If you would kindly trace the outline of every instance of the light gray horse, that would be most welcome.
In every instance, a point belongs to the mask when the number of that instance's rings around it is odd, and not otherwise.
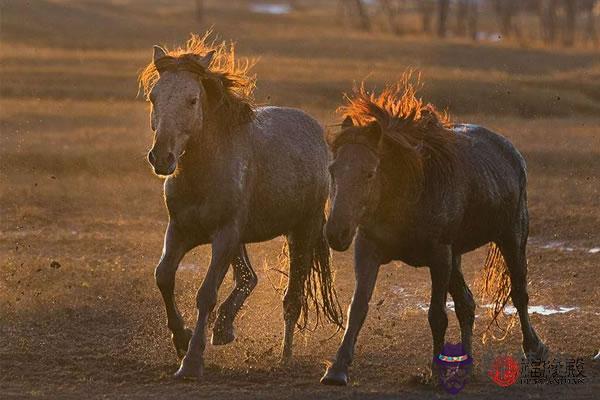
[[[301,110],[277,107],[252,107],[251,97],[254,81],[246,75],[247,67],[233,61],[233,49],[223,45],[206,45],[206,37],[193,36],[185,48],[169,52],[155,45],[153,60],[140,75],[140,83],[152,104],[151,123],[155,142],[147,157],[156,174],[166,176],[164,191],[170,218],[165,237],[163,254],[156,270],[156,279],[165,303],[169,327],[178,355],[183,358],[175,378],[198,378],[202,375],[207,319],[216,304],[218,290],[231,263],[236,287],[219,308],[212,336],[212,344],[226,344],[234,339],[233,318],[258,281],[244,249],[246,243],[265,241],[286,234],[290,260],[289,280],[283,302],[285,327],[282,355],[283,362],[291,360],[294,329],[302,313],[305,326],[310,299],[319,314],[339,325],[341,321],[341,313],[332,283],[329,249],[323,234],[324,208],[329,189],[328,152],[321,125]],[[179,262],[190,249],[209,242],[212,246],[212,259],[197,295],[198,316],[195,331],[187,330],[174,301],[174,281]]]

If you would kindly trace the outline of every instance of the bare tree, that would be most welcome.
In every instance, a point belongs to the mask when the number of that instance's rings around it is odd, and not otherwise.
[[[563,45],[570,47],[574,45],[575,39],[575,28],[577,12],[577,0],[563,0],[563,5],[565,12],[565,28],[563,34]]]
[[[541,25],[542,38],[546,44],[552,44],[556,40],[557,32],[557,16],[558,0],[539,0],[539,13]]]
[[[450,5],[450,0],[438,0],[438,36],[442,38],[446,36],[447,32],[447,23]]]
[[[337,15],[339,19],[343,22],[348,19],[353,20],[358,19],[358,24],[361,29],[367,31],[371,29],[371,26],[368,14],[366,8],[361,0],[339,0],[337,4]]]
[[[391,31],[398,36],[402,33],[402,28],[399,20],[402,10],[403,0],[394,0],[396,1],[388,0],[379,0],[380,5],[383,12],[387,18]]]
[[[468,6],[469,0],[457,0],[456,17],[457,17],[456,34],[459,36],[465,36],[467,32],[467,20]]]
[[[479,5],[477,0],[470,0],[468,15],[468,29],[469,35],[473,40],[477,40],[478,30]]]
[[[585,29],[584,40],[586,41],[590,40],[595,46],[598,46],[600,42],[599,41],[595,25],[595,20],[594,9],[599,1],[595,0],[580,0],[580,6],[582,11],[586,17]]]
[[[521,0],[494,0],[494,7],[500,23],[500,28],[501,34],[505,37],[510,37],[514,32],[517,37],[521,37],[521,32],[519,26],[513,23],[513,19],[520,11],[523,5]]]
[[[585,17],[584,32],[582,36],[586,41],[591,40],[594,44],[598,44],[598,40],[595,23],[594,9],[599,0],[539,0],[539,13],[541,25],[542,37],[545,43],[552,44],[560,37],[564,46],[574,46],[577,34],[577,18],[581,12]]]
[[[422,24],[422,28],[423,32],[428,33],[432,33],[432,20],[435,10],[435,0],[423,0],[418,2],[418,8],[420,15],[421,13]]]
[[[366,8],[362,2],[361,0],[349,0],[354,2],[354,5],[359,18],[359,23],[360,28],[367,31],[371,29],[371,26],[369,17]]]
[[[457,19],[456,34],[459,36],[468,36],[475,40],[477,39],[478,8],[478,0],[459,0],[457,3],[456,15]]]

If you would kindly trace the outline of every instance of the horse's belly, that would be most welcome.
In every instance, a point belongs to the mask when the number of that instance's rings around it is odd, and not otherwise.
[[[466,253],[484,245],[489,242],[497,240],[498,238],[512,222],[510,217],[506,213],[506,208],[513,209],[513,207],[505,207],[505,209],[499,206],[488,205],[487,207],[480,207],[475,210],[467,210],[456,232],[453,236],[454,240],[452,241],[453,249],[460,253]]]
[[[243,235],[243,241],[248,243],[269,240],[277,236],[285,235],[301,222],[306,213],[304,205],[291,195],[286,199],[279,199],[277,195],[277,199],[266,199],[254,203],[250,208],[247,222],[244,229]]]
[[[384,263],[395,261],[400,261],[408,265],[415,267],[425,266],[429,263],[430,248],[428,239],[419,239],[418,234],[413,230],[402,229],[402,226],[389,224],[381,224],[374,229],[368,229],[361,228],[367,236],[376,242],[383,255]]]
[[[279,235],[286,234],[302,224],[313,223],[317,217],[320,221],[323,217],[323,211],[328,193],[329,183],[324,163],[322,168],[318,165],[296,165],[292,168],[275,163],[263,167],[252,186],[252,194],[249,206],[248,219],[244,233],[245,241],[252,242],[266,240]]]

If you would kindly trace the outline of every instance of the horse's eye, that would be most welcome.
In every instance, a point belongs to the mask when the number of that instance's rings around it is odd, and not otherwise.
[[[189,103],[191,104],[189,105],[193,105],[192,106],[197,104],[198,99],[195,97],[191,99],[190,99]]]
[[[374,178],[376,173],[375,171],[369,171],[367,174],[367,179],[370,180]]]

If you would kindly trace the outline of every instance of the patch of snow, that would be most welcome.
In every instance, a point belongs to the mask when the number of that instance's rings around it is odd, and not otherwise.
[[[561,306],[557,308],[548,307],[544,306],[528,306],[528,313],[531,314],[549,315],[560,314],[568,313],[573,311],[578,310],[578,307],[567,307]],[[508,315],[512,315],[516,314],[517,310],[514,306],[505,306],[504,313]],[[491,304],[485,304],[480,307],[488,308],[492,308],[494,306]]]
[[[429,305],[425,303],[417,303],[417,308],[423,311],[428,311],[429,309]],[[446,303],[446,307],[453,311],[455,311],[455,306],[453,301],[447,301]]]
[[[179,265],[179,270],[188,270],[192,271],[197,270],[199,269],[199,265],[191,263],[183,263]]]
[[[563,241],[558,241],[542,242],[535,238],[530,238],[529,242],[530,244],[542,249],[557,250],[567,252],[582,251],[591,254],[595,254],[600,253],[600,247],[593,247],[589,249],[581,246],[570,245]]]
[[[291,5],[283,3],[279,4],[257,3],[252,3],[249,7],[251,12],[260,14],[281,15],[289,14],[292,10]]]
[[[479,41],[486,41],[497,42],[502,40],[502,36],[501,33],[497,32],[486,32],[480,31],[476,33],[476,39]]]

